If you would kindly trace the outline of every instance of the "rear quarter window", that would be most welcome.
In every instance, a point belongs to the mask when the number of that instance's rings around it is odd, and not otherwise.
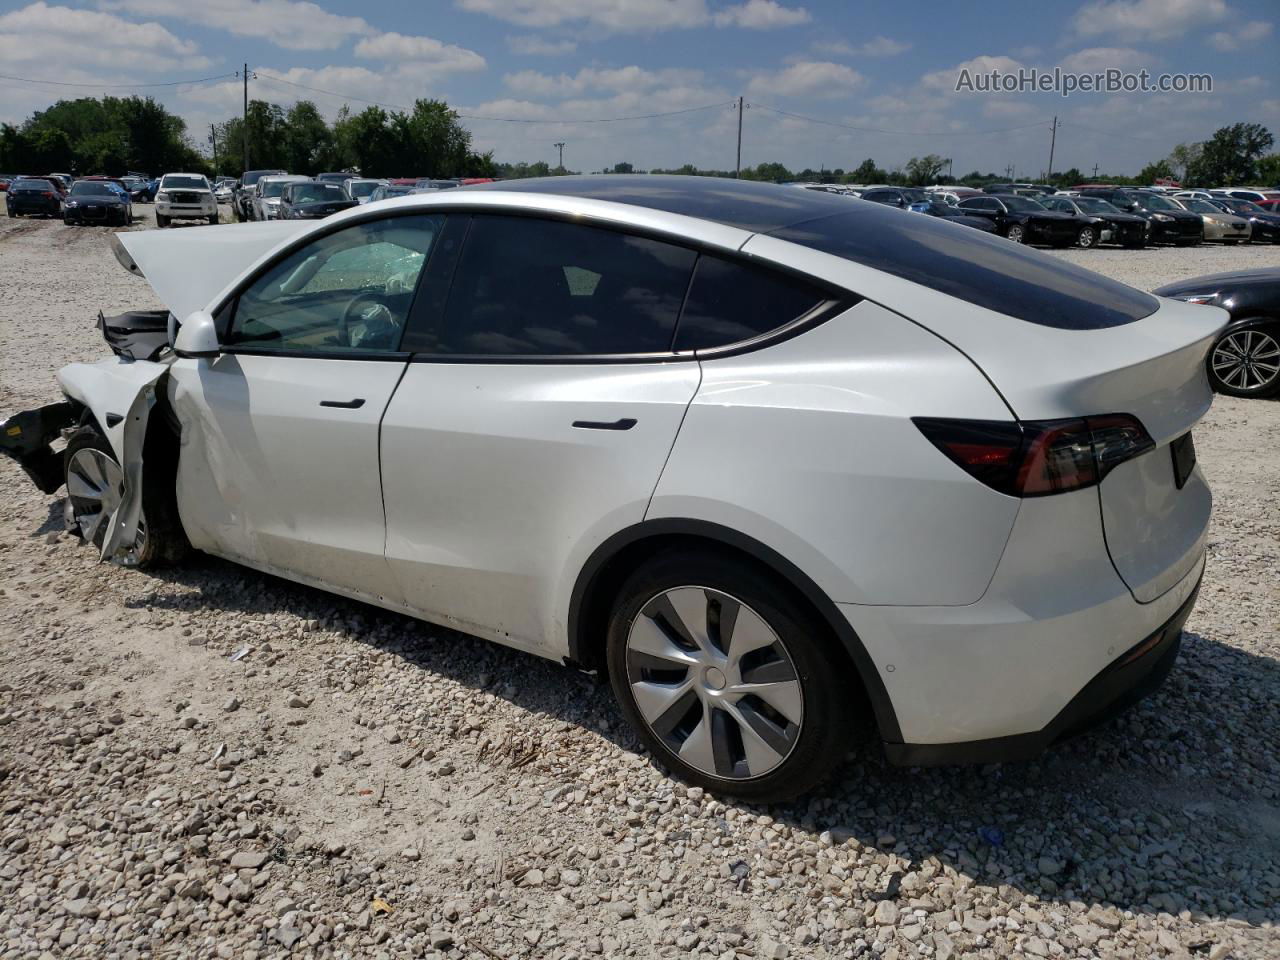
[[[786,276],[750,265],[702,255],[698,260],[680,320],[675,343],[677,351],[709,349],[749,340],[796,320],[828,299],[824,293]]]
[[[1154,312],[1160,306],[1154,297],[1097,274],[997,236],[961,229],[937,219],[867,204],[863,210],[816,219],[771,232],[772,236],[874,268],[974,304],[1031,323],[1062,329],[1085,330],[1112,327],[1134,322]]]

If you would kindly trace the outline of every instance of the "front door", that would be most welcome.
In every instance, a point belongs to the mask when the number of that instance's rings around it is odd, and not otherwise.
[[[179,359],[172,368],[171,400],[183,428],[177,495],[183,523],[195,546],[262,568],[396,604],[384,554],[385,527],[378,456],[380,420],[403,373],[407,355],[399,352],[401,336],[413,304],[418,279],[443,218],[436,216],[398,216],[351,225],[304,244],[252,278],[221,315],[223,351],[216,359]]]

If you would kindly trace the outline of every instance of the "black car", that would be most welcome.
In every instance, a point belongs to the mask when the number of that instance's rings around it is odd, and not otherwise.
[[[923,202],[928,199],[927,194],[921,189],[911,188],[883,187],[885,188],[873,188],[862,192],[860,196],[861,199],[899,207],[904,209],[915,203]]]
[[[1230,313],[1231,321],[1215,342],[1206,361],[1209,380],[1216,391],[1233,396],[1256,398],[1280,395],[1280,268],[1273,267],[1203,276],[1182,281],[1153,290],[1154,294],[1193,303],[1222,307]]]
[[[1280,243],[1280,213],[1270,212],[1253,201],[1243,200],[1227,197],[1213,197],[1208,201],[1224,211],[1249,219],[1252,229],[1251,242],[1263,242]]]
[[[358,201],[350,197],[344,187],[336,183],[314,180],[289,183],[285,187],[281,196],[279,219],[319,219],[358,205]]]
[[[81,180],[76,182],[67,196],[63,213],[64,222],[70,225],[99,224],[127,225],[132,223],[131,202],[126,193],[108,181]]]
[[[988,232],[996,232],[997,228],[994,222],[988,218],[967,214],[955,206],[939,200],[927,200],[910,204],[909,210],[949,220],[951,222]]]
[[[957,204],[959,210],[991,220],[1000,234],[1015,242],[1045,244],[1057,247],[1066,247],[1077,243],[1084,228],[1097,229],[1090,218],[1048,210],[1039,202],[1026,197],[1008,194],[971,197]]]
[[[1124,213],[1105,200],[1094,197],[1049,196],[1038,201],[1048,209],[1090,218],[1095,222],[1095,229],[1081,231],[1077,241],[1078,246],[1087,248],[1102,243],[1113,243],[1132,248],[1145,247],[1149,238],[1150,226],[1147,220],[1135,214]]]
[[[13,217],[35,214],[55,217],[61,215],[61,194],[54,185],[45,179],[22,178],[13,181],[6,192],[6,205],[8,216]]]
[[[1202,217],[1198,214],[1188,212],[1169,199],[1157,194],[1146,191],[1107,187],[1091,187],[1080,190],[1081,196],[1106,200],[1119,210],[1140,216],[1147,220],[1151,228],[1149,241],[1153,243],[1167,243],[1190,246],[1203,242],[1204,233]]]
[[[277,169],[245,171],[233,198],[233,209],[237,220],[243,222],[253,220],[253,197],[254,189],[258,180],[265,176],[286,175],[288,171]]]

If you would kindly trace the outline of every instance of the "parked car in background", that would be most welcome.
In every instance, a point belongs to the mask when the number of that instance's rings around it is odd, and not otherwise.
[[[69,174],[59,173],[48,174],[46,178],[58,185],[64,195],[69,191],[75,179]]]
[[[213,189],[216,201],[220,204],[229,204],[233,202],[237,183],[233,180],[223,180],[215,184]]]
[[[321,182],[335,183],[340,186],[353,177],[352,172],[324,172],[316,175],[314,179]]]
[[[906,209],[912,204],[926,201],[928,196],[923,189],[903,187],[880,187],[864,190],[860,195],[860,199]]]
[[[311,178],[299,175],[286,175],[264,176],[257,181],[254,188],[252,214],[251,219],[258,221],[278,219],[281,199],[285,186],[291,183],[309,182]]]
[[[1280,209],[1269,210],[1263,205],[1251,201],[1232,198],[1216,197],[1207,201],[1222,210],[1248,219],[1251,227],[1250,239],[1254,242],[1280,243]]]
[[[162,228],[179,219],[200,219],[216,225],[219,220],[216,199],[206,177],[200,174],[180,173],[170,173],[163,176],[156,194],[155,211],[157,226]]]
[[[1280,201],[1280,189],[1271,189],[1264,187],[1234,187],[1230,188],[1223,188],[1219,191],[1213,191],[1232,198],[1246,200],[1254,202],[1269,201]]]
[[[106,181],[84,180],[75,181],[64,204],[63,219],[69,225],[89,225],[93,224],[126,226],[133,222],[132,203],[127,194],[113,183]]]
[[[1157,295],[1196,304],[1221,307],[1230,313],[1231,322],[1214,341],[1206,362],[1210,383],[1219,392],[1240,397],[1269,397],[1280,395],[1280,268],[1271,267],[1197,277],[1165,286],[1154,291]]]
[[[1059,247],[1066,247],[1077,243],[1084,228],[1097,229],[1095,222],[1090,218],[1049,210],[1035,200],[1017,195],[1003,194],[972,197],[959,202],[957,209],[968,214],[985,217],[993,222],[998,233],[1015,243],[1043,244]]]
[[[368,178],[352,178],[345,181],[344,185],[349,195],[360,204],[369,202],[377,188],[387,184],[387,180]]]
[[[420,178],[413,185],[420,190],[442,190],[457,188],[459,184],[456,180],[426,178]]]
[[[2,174],[0,177],[0,192],[7,191],[10,184],[14,179],[17,179],[17,175],[11,174]]]
[[[379,185],[370,195],[367,202],[375,202],[389,198],[408,195],[416,191],[412,184],[399,184],[392,182]]]
[[[1261,208],[1268,212],[1275,213],[1280,213],[1280,199],[1274,200],[1250,201],[1255,203]]]
[[[39,215],[59,218],[62,214],[62,197],[58,188],[47,179],[21,178],[12,182],[6,194],[6,209],[9,217]]]
[[[1199,214],[1202,218],[1205,241],[1221,242],[1225,245],[1247,243],[1251,236],[1251,225],[1248,219],[1224,210],[1210,201],[1196,198],[1184,198],[1172,200],[1188,211]]]
[[[1150,232],[1149,222],[1138,215],[1122,212],[1107,201],[1094,197],[1078,197],[1054,195],[1042,198],[1039,202],[1047,209],[1089,218],[1096,221],[1095,229],[1082,228],[1077,240],[1077,245],[1087,248],[1100,243],[1113,243],[1132,248],[1146,247]]]
[[[120,179],[130,196],[131,202],[138,203],[148,202],[152,198],[149,192],[148,181],[140,177],[127,176]]]
[[[352,199],[343,186],[330,181],[314,180],[288,183],[283,189],[277,219],[320,219],[359,205],[358,201]]]
[[[991,219],[967,213],[954,205],[939,199],[930,199],[910,204],[908,209],[913,212],[922,213],[947,220],[950,222],[980,230],[984,232],[997,232],[997,227]]]
[[[256,219],[254,215],[255,203],[255,191],[258,180],[265,176],[287,175],[287,170],[256,170],[246,171],[241,178],[239,187],[236,192],[233,207],[236,218],[241,221],[248,221]]]
[[[1192,246],[1202,243],[1204,236],[1203,222],[1199,215],[1185,210],[1168,197],[1148,192],[1112,187],[1084,187],[1079,191],[1082,196],[1094,197],[1106,200],[1121,211],[1135,214],[1147,220],[1151,224],[1150,242]]]
[[[363,206],[324,221],[179,233],[121,232],[116,255],[180,321],[169,362],[108,360],[61,369],[62,402],[10,417],[20,436],[3,444],[50,493],[69,485],[69,523],[101,558],[139,567],[161,565],[189,548],[594,671],[610,681],[621,710],[651,755],[691,784],[761,804],[797,796],[823,780],[863,737],[877,735],[895,764],[984,763],[1031,756],[1152,693],[1173,668],[1203,572],[1211,499],[1190,435],[1212,403],[1202,364],[1226,314],[1153,296],[993,236],[827,193],[699,177],[560,176]]]

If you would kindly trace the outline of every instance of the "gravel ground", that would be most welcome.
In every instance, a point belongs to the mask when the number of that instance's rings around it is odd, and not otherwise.
[[[556,665],[208,558],[156,575],[99,565],[61,529],[61,501],[38,494],[8,460],[0,471],[0,957],[354,957],[583,958],[592,956],[770,958],[795,957],[1280,957],[1280,762],[1277,758],[1280,404],[1219,398],[1197,434],[1198,453],[1218,497],[1206,582],[1177,667],[1162,691],[1121,719],[1027,764],[919,771],[888,768],[872,750],[854,751],[832,784],[798,804],[761,809],[725,803],[663,776],[621,725],[606,689]],[[0,219],[0,412],[56,398],[55,369],[105,354],[92,316],[155,303],[148,287],[114,263],[104,230]],[[1062,256],[1145,288],[1199,272],[1280,263],[1280,248],[1070,252]]]

